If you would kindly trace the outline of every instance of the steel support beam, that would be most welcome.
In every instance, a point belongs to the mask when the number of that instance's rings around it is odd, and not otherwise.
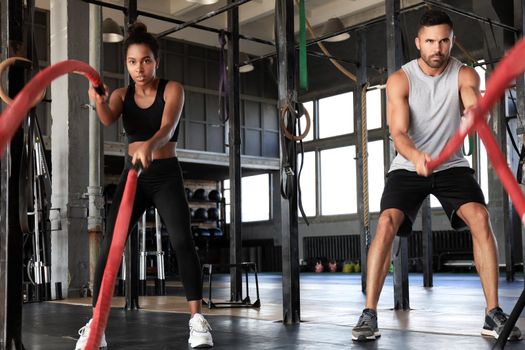
[[[186,22],[172,18],[151,13],[143,11],[137,10],[137,16],[142,16],[176,24],[182,24],[186,23]],[[81,0],[88,3],[121,11],[126,15],[128,11],[126,7],[105,2],[96,0]],[[212,32],[218,34],[224,32],[229,35],[232,33],[219,29],[196,24],[193,24],[189,26],[196,29]],[[275,44],[271,41],[239,34],[239,38],[245,40],[251,41],[267,45],[274,46]]]
[[[129,258],[125,259],[126,268],[125,295],[125,310],[136,310],[140,308],[139,301],[139,251],[138,230],[133,229],[128,238],[125,255]],[[135,22],[138,16],[137,11],[137,0],[125,0],[125,5],[127,9],[125,20],[126,25],[125,32],[127,31],[127,27]],[[130,77],[126,70],[123,78],[126,86],[130,84]],[[134,222],[129,224],[131,229],[136,223]],[[127,152],[125,157],[128,157]]]
[[[423,287],[433,287],[433,244],[432,221],[432,213],[430,203],[430,196],[427,196],[423,203],[421,211],[422,227],[422,237],[423,259]]]
[[[241,195],[242,191],[241,184],[242,173],[241,166],[241,131],[240,108],[239,73],[238,67],[239,57],[239,11],[237,6],[232,6],[228,13],[228,31],[231,33],[228,39],[228,58],[229,100],[229,153],[230,201],[231,205],[230,216],[230,264],[240,264],[242,257],[242,235],[241,228],[242,224],[241,211]],[[242,278],[240,269],[236,268],[230,271],[230,295],[231,301],[240,301],[242,297]],[[229,0],[228,5],[234,4],[234,0]]]
[[[293,182],[289,199],[281,198],[282,263],[283,267],[282,281],[283,295],[283,324],[295,324],[300,322],[299,260],[297,184],[297,166],[296,143],[285,138],[281,131],[280,151],[282,160],[284,154],[289,154],[288,164],[293,174],[289,176],[281,167],[281,178]],[[294,5],[293,0],[275,0],[275,15],[278,67],[278,85],[279,111],[283,110],[290,101],[295,101],[297,97],[295,86],[295,72],[296,56],[294,40]],[[283,148],[284,144],[290,152]],[[291,118],[286,125],[292,122]]]
[[[458,8],[452,5],[447,4],[441,1],[428,0],[424,0],[424,3],[433,6],[461,15],[468,18],[476,20],[483,23],[487,24],[504,29],[513,33],[517,35],[520,31],[519,29],[512,26],[507,25],[496,20],[481,16],[475,14]]]
[[[363,116],[363,103],[361,93],[367,81],[367,70],[366,66],[367,60],[367,49],[366,32],[362,30],[358,30],[356,38],[358,43],[358,56],[360,60],[357,71],[357,80],[356,88],[353,94],[354,122],[354,129],[357,137],[356,148],[356,165],[357,179],[356,183],[357,187],[358,207],[360,230],[360,252],[361,280],[362,292],[366,293],[367,264],[368,250],[370,238],[370,230],[369,223],[365,219],[369,214],[369,207],[363,204],[368,201],[368,177],[365,177],[369,170],[364,168],[369,166],[364,162],[364,158],[368,156],[367,151],[368,135],[367,130],[363,130],[362,120],[367,118],[366,112]],[[367,186],[365,191],[365,182]]]
[[[507,342],[507,338],[517,321],[525,306],[525,286],[513,309],[509,316],[509,318],[499,337],[493,347],[493,349],[504,349]],[[524,118],[525,114],[525,98],[523,73],[521,76],[516,79],[517,105],[518,113],[521,118]],[[521,37],[525,31],[525,0],[518,0],[520,8],[519,11],[519,17],[516,13],[515,21],[521,28]],[[522,250],[523,254],[522,258],[522,262],[525,261],[525,232],[520,221],[522,244]],[[525,138],[521,141],[525,143]],[[523,184],[523,179],[517,179],[522,181]]]
[[[161,38],[165,36],[173,33],[208,19],[227,11],[236,8],[238,12],[238,7],[243,4],[252,1],[250,0],[241,0],[237,1],[231,1],[233,2],[228,1],[228,4],[216,10],[208,12],[208,13],[198,17],[194,19],[178,25],[173,28],[169,29],[158,34],[157,38]],[[231,35],[235,33],[230,31]]]
[[[89,205],[88,210],[89,259],[89,290],[93,290],[94,277],[96,266],[100,253],[100,244],[102,237],[102,230],[103,224],[101,211],[103,202],[101,182],[101,161],[103,158],[101,139],[101,133],[100,122],[94,109],[90,109],[89,116],[89,184],[87,189]],[[101,72],[102,32],[101,34],[102,14],[102,8],[96,5],[90,5],[90,7],[89,64],[97,71]]]
[[[514,263],[516,262],[515,255],[515,242],[520,231],[518,227],[513,224],[520,221],[516,215],[510,199],[507,193],[503,187],[499,178],[492,171],[489,181],[492,209],[491,216],[496,238],[499,243],[499,256],[504,257],[506,277],[506,281],[513,281],[515,272]],[[508,116],[507,110],[508,94],[506,93],[504,97],[493,110],[491,121],[495,136],[501,151],[507,161],[513,169],[517,166],[517,158],[513,154],[509,154],[508,149],[509,137],[506,129],[507,125],[506,120]],[[506,22],[514,22],[514,6],[512,1],[508,2],[499,2],[494,4],[494,9],[500,18]],[[500,55],[506,50],[511,48],[515,43],[517,39],[515,33],[508,31],[503,31],[499,37],[503,44],[498,46],[501,50]],[[488,69],[493,70],[494,65],[490,65]],[[504,250],[500,249],[504,246]]]
[[[519,118],[521,118],[521,123],[525,122],[525,81],[523,73],[521,76],[516,79],[516,96],[518,112]],[[521,29],[521,36],[525,35],[525,0],[520,0],[520,15],[517,20],[520,25]],[[521,230],[522,232],[522,263],[525,262],[525,230],[522,226]],[[525,144],[525,134],[522,134],[522,144]],[[520,179],[522,184],[522,189],[525,178]],[[525,278],[524,281],[525,284]]]
[[[0,278],[5,284],[1,285],[2,293],[0,312],[2,331],[2,337],[0,343],[6,349],[24,349],[22,342],[22,305],[23,297],[22,290],[23,283],[22,279],[23,273],[23,235],[20,228],[18,211],[19,207],[18,195],[19,191],[19,172],[23,140],[22,128],[20,128],[11,141],[10,145],[0,164],[0,205],[2,213],[0,220]],[[4,0],[1,7],[2,26],[0,30],[2,34],[2,46],[7,50],[2,50],[4,55],[15,56],[21,55],[25,57],[23,30],[24,10],[22,1]],[[26,78],[24,68],[12,66],[9,71],[7,80],[8,94],[12,98],[24,87]],[[34,2],[27,5],[34,7]]]
[[[9,192],[8,182],[9,176],[9,170],[8,163],[10,159],[10,147],[8,146],[5,153],[0,159],[0,349],[6,349],[7,337],[8,317],[7,313],[8,299],[8,274],[7,272],[9,260],[8,252],[9,236],[8,220],[9,210],[8,206]],[[0,47],[8,47],[9,37],[9,1],[0,1]],[[9,57],[6,49],[0,52],[0,60],[3,61]],[[1,86],[6,86],[7,78],[4,74],[0,79]],[[0,110],[3,112],[5,105],[0,101]]]
[[[356,24],[345,28],[339,31],[327,34],[308,41],[305,46],[310,46],[327,39],[341,34],[362,29],[364,29],[369,26],[385,21],[385,16],[379,16],[369,20],[362,23]],[[273,52],[257,57],[245,62],[245,64],[249,63],[253,63],[268,58],[276,56],[277,52]],[[399,11],[399,13],[404,13],[417,10],[426,5],[420,3],[418,4],[406,7]],[[321,53],[317,54],[310,50],[311,51],[306,52],[310,55],[321,56],[321,55],[327,58],[332,58],[336,60],[353,64],[358,64],[349,59],[341,59],[334,57],[329,57]],[[382,69],[382,67],[377,67],[369,64],[368,68],[377,69]],[[297,50],[299,46],[298,44],[294,46]]]
[[[408,245],[407,238],[397,236],[394,241],[393,253],[394,267],[394,308],[406,310],[410,308],[409,303],[408,274]],[[400,0],[385,0],[386,12],[387,56],[388,74],[391,75],[401,67],[403,60],[401,42],[401,30],[399,18],[400,4]]]

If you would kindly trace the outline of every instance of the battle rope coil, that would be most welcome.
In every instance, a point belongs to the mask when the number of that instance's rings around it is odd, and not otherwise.
[[[84,62],[73,60],[68,60],[57,63],[42,70],[33,79],[32,78],[7,107],[0,117],[0,157],[2,157],[8,144],[26,116],[28,111],[34,106],[35,102],[40,98],[41,94],[54,79],[68,73],[73,72],[85,76],[95,87],[99,94],[104,94],[104,89],[99,75],[94,69]]]
[[[132,213],[137,184],[137,179],[140,174],[142,167],[139,161],[129,170],[123,195],[117,216],[109,253],[105,268],[97,302],[93,314],[93,319],[90,326],[89,337],[84,350],[95,350],[99,349],[99,344],[107,322],[111,305],[115,282],[122,258],[123,253],[128,234],[129,225]]]
[[[427,163],[427,170],[433,170],[441,164],[460,148],[466,135],[476,130],[485,146],[489,158],[496,172],[513,203],[523,223],[525,224],[525,197],[513,176],[486,122],[485,116],[504,93],[513,80],[525,71],[525,39],[521,39],[508,53],[506,57],[498,64],[487,83],[486,93],[467,114],[458,131],[449,141],[439,156]],[[503,348],[512,329],[525,305],[525,290],[524,290],[499,336],[494,348]]]
[[[27,63],[25,64],[29,64],[32,62],[26,58],[22,57],[10,57],[0,63],[0,80],[3,75],[6,69],[10,66],[19,62],[16,61],[21,61]],[[12,101],[12,100],[5,91],[2,85],[0,83],[0,98],[5,103],[9,105]],[[34,101],[33,105],[35,105],[42,101],[45,96],[45,91],[44,89],[41,96]]]

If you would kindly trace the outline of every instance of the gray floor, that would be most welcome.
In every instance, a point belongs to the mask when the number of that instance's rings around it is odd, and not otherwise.
[[[378,311],[382,336],[377,342],[355,343],[351,342],[351,329],[358,317],[365,298],[360,291],[360,276],[355,274],[324,274],[301,274],[301,308],[303,323],[295,326],[284,326],[278,321],[281,301],[280,274],[265,274],[261,276],[261,309],[242,313],[237,316],[224,316],[205,309],[206,316],[212,326],[216,349],[370,349],[491,349],[494,341],[480,336],[479,332],[483,323],[484,302],[478,276],[471,274],[434,275],[434,288],[423,288],[421,275],[410,275],[411,311],[392,311],[392,277],[387,278]],[[183,313],[148,311],[144,310],[127,312],[115,307],[111,313],[107,330],[109,349],[188,349],[187,340],[188,332],[187,325],[188,315]],[[90,307],[52,303],[25,304],[23,308],[23,341],[26,349],[73,349],[78,329],[90,316]],[[500,283],[500,302],[505,311],[510,312],[521,292],[524,284],[521,276],[516,282],[508,283],[502,279]],[[219,299],[228,295],[227,276],[219,276],[213,290]],[[506,344],[506,349],[525,349],[525,341]],[[525,313],[521,314],[518,324],[525,331]]]

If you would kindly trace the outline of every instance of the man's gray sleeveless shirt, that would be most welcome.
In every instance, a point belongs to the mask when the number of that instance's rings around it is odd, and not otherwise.
[[[438,155],[452,136],[460,126],[461,110],[458,82],[459,72],[462,66],[461,62],[451,56],[448,65],[439,76],[428,76],[420,69],[416,58],[401,67],[409,80],[409,93],[408,100],[410,116],[409,135],[416,148],[429,154],[434,158]],[[469,163],[463,156],[460,150],[434,171],[439,171],[455,167],[469,167]],[[401,169],[415,171],[415,165],[400,154],[397,154],[392,163],[389,171]]]

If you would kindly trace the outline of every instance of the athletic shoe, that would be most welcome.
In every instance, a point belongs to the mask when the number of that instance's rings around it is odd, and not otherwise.
[[[508,315],[504,313],[500,307],[496,307],[488,312],[485,317],[485,322],[481,334],[485,336],[490,336],[497,339],[502,331],[508,319]],[[509,335],[508,340],[520,340],[522,335],[520,329],[517,327],[513,327],[513,328]]]
[[[88,323],[86,325],[79,329],[78,333],[80,336],[76,343],[75,350],[83,350],[84,347],[87,343],[89,335],[90,329],[90,325],[92,321],[92,319],[90,319]],[[99,349],[106,349],[107,347],[107,341],[106,343],[105,333],[103,333],[99,347]]]
[[[377,313],[375,310],[366,308],[368,309],[364,309],[356,325],[352,331],[352,340],[357,341],[377,340],[381,335],[378,329],[377,317]]]
[[[197,313],[192,316],[189,322],[190,334],[188,342],[192,348],[200,348],[213,347],[213,341],[212,336],[210,332],[211,328],[209,324],[205,318],[201,314]]]

